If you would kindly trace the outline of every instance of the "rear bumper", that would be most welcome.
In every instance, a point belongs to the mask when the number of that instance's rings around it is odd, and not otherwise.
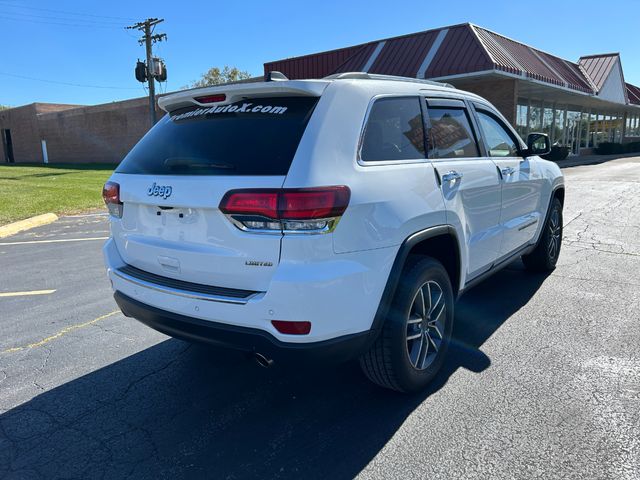
[[[204,321],[263,331],[284,344],[311,344],[370,331],[389,271],[397,249],[380,249],[336,255],[329,252],[316,253],[309,247],[309,258],[304,261],[291,261],[281,260],[266,291],[253,293],[245,298],[221,298],[217,295],[203,295],[199,288],[204,285],[188,286],[180,275],[176,275],[179,285],[167,284],[168,278],[163,278],[161,283],[150,277],[142,282],[139,276],[132,278],[122,274],[125,263],[112,239],[105,243],[103,250],[108,274],[113,290],[139,302],[157,309]],[[309,335],[289,335],[280,333],[271,323],[274,319],[284,321],[309,321],[312,325]],[[215,269],[215,256],[208,260],[211,269]]]
[[[370,331],[347,335],[328,340],[306,343],[282,342],[264,330],[221,323],[190,317],[156,308],[133,299],[116,290],[114,297],[118,305],[125,315],[131,317],[156,330],[167,335],[189,341],[210,344],[216,346],[251,352],[257,352],[277,361],[343,362],[360,356],[372,344],[374,332]]]

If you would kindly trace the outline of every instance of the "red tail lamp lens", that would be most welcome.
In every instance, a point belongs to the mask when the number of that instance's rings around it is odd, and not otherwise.
[[[344,212],[349,202],[350,194],[348,187],[344,186],[337,186],[314,189],[284,190],[280,198],[279,207],[281,218],[286,219],[313,219],[335,217],[341,216]]]
[[[102,192],[102,196],[104,201],[107,206],[110,204],[120,204],[119,183],[109,181],[105,183]]]
[[[205,104],[221,102],[226,100],[226,94],[213,94],[215,95],[211,95],[196,97],[193,98],[198,102],[202,104]]]
[[[350,189],[344,185],[327,187],[303,189],[244,190],[229,191],[221,201],[220,209],[227,214],[260,215],[275,219],[292,220],[302,220],[321,219],[341,216],[347,208],[350,197]]]
[[[220,207],[223,213],[228,214],[261,215],[269,218],[278,219],[277,207],[278,203],[278,191],[274,190],[266,191],[253,190],[255,191],[243,190],[245,191],[232,191],[227,193],[221,202]]]
[[[118,218],[122,218],[123,210],[123,206],[120,200],[120,188],[118,183],[109,181],[104,184],[102,193],[103,199],[107,207],[110,214]]]
[[[272,324],[279,332],[283,334],[298,335],[305,335],[310,333],[311,327],[311,322],[305,321],[290,321],[272,320]]]

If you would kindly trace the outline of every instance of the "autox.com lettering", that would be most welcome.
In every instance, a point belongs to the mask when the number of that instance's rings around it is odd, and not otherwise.
[[[178,120],[200,116],[204,115],[224,113],[259,113],[282,114],[287,111],[287,107],[256,104],[252,103],[244,103],[240,104],[230,104],[222,106],[214,106],[206,108],[199,108],[195,110],[177,115],[172,117],[173,120]]]

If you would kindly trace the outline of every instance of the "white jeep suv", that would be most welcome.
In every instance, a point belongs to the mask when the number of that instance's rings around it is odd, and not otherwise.
[[[554,269],[560,251],[564,181],[558,166],[537,156],[549,151],[549,140],[544,134],[530,134],[526,145],[499,112],[483,98],[437,82],[350,72],[318,80],[290,81],[275,72],[268,81],[189,90],[162,97],[158,103],[168,114],[131,150],[105,185],[103,195],[111,216],[111,237],[104,246],[105,265],[122,312],[169,336],[250,351],[261,363],[358,358],[366,375],[377,384],[404,392],[422,389],[439,370],[451,338],[456,297],[482,279],[521,256],[527,268],[538,271]]]

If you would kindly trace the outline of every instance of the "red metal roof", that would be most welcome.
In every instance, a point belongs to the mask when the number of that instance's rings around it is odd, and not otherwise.
[[[610,54],[605,54],[585,56],[581,57],[579,61],[580,66],[583,68],[598,90],[602,88],[612,69],[619,57],[619,53],[614,53]]]
[[[380,40],[342,49],[266,63],[264,65],[265,73],[274,70],[282,72],[291,79],[310,78],[320,78],[330,74],[362,70],[380,42],[386,42],[369,70],[370,73],[415,77],[439,34],[443,29],[448,31],[426,73],[426,78],[490,69],[492,65],[488,56],[470,28],[468,23]],[[316,66],[319,61],[323,61],[323,69]]]
[[[572,89],[592,93],[593,91],[587,80],[581,74],[577,65],[529,46],[480,27],[472,26],[475,30],[484,45],[491,54],[498,69],[521,75],[547,83],[566,87]]]
[[[586,93],[597,94],[618,58],[617,54],[595,55],[581,58],[579,63],[572,62],[539,50],[486,29],[466,23],[367,43],[350,47],[300,57],[296,57],[264,64],[265,73],[274,70],[280,71],[291,79],[320,78],[331,74],[352,71],[363,71],[366,66],[369,73],[394,75],[410,77],[437,78],[484,71],[498,71]]]
[[[341,73],[353,71],[362,71],[367,61],[375,49],[378,42],[373,42],[363,45],[349,57],[337,66],[331,73]]]
[[[627,83],[625,83],[628,97],[629,103],[636,105],[640,105],[640,87]]]
[[[566,81],[569,87],[586,92],[591,93],[593,90],[589,81],[584,75],[577,64],[549,54],[548,53],[536,50],[537,53]]]
[[[493,65],[489,56],[473,32],[468,24],[449,27],[443,41],[425,73],[425,78],[435,78],[445,76],[475,72],[492,69]]]
[[[336,72],[336,68],[359,53],[367,44],[318,53],[271,62],[264,64],[265,72],[274,71],[279,71],[283,73],[290,79],[315,78],[321,78],[327,76]]]
[[[389,71],[393,71],[400,76],[415,77],[424,59],[437,36],[438,31],[429,31],[387,40],[379,55],[370,68],[369,72],[383,74]]]

